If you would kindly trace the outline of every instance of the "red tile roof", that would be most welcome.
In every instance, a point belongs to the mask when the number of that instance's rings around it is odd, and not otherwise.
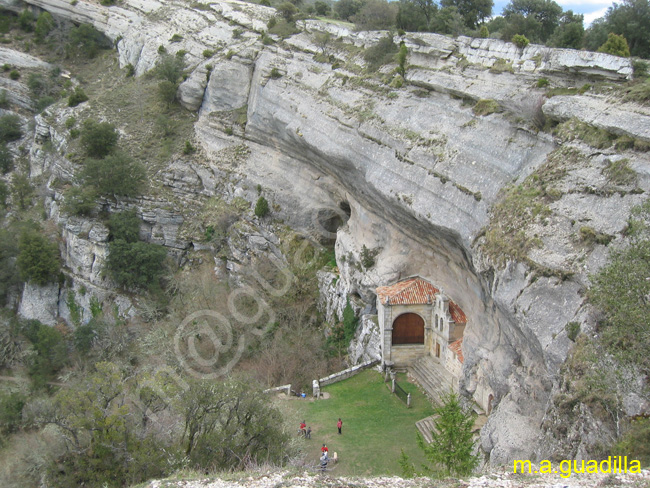
[[[427,281],[419,277],[412,277],[389,286],[379,287],[375,290],[382,304],[386,305],[390,299],[390,305],[403,305],[426,304],[435,302],[435,295],[440,291]],[[453,321],[457,324],[467,324],[467,319],[461,308],[454,302],[450,300],[449,305],[449,310]]]
[[[391,305],[400,305],[423,304],[431,303],[435,302],[435,295],[440,291],[427,281],[418,277],[414,277],[399,282],[390,286],[378,287],[376,290],[382,304],[387,304],[389,298]]]
[[[463,337],[453,342],[448,346],[456,355],[461,364],[464,362],[464,358],[462,350]]]

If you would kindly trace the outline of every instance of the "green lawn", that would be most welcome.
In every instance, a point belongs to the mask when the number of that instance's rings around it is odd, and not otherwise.
[[[326,387],[322,390],[330,394],[329,399],[315,401],[303,400],[287,400],[286,405],[296,421],[296,432],[302,418],[312,429],[312,439],[304,441],[309,460],[317,464],[322,444],[326,443],[332,456],[334,452],[338,452],[339,462],[334,471],[335,475],[363,475],[402,474],[398,462],[402,448],[419,469],[424,458],[417,444],[415,422],[432,414],[431,404],[415,385],[407,382],[402,374],[398,379],[400,384],[412,397],[412,407],[409,408],[390,392],[379,373],[373,370],[367,370],[347,380]],[[343,421],[342,435],[338,435],[336,425],[339,416]]]

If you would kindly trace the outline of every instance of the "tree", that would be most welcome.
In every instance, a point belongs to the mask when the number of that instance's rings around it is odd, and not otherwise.
[[[439,10],[434,20],[433,31],[438,33],[449,34],[454,36],[458,36],[463,34],[465,30],[465,22],[455,6],[450,7],[445,7]]]
[[[37,42],[42,42],[49,33],[53,30],[55,25],[54,20],[51,14],[46,11],[40,13],[36,22],[35,33],[35,37]]]
[[[127,288],[154,289],[158,284],[158,279],[164,273],[163,263],[166,257],[166,251],[162,246],[141,242],[129,243],[122,239],[109,242],[109,255],[107,261],[107,269],[110,275],[120,286]]]
[[[262,196],[260,196],[257,201],[254,211],[255,215],[258,217],[262,218],[266,216],[269,212],[269,205],[267,200]]]
[[[5,208],[7,207],[7,198],[9,195],[9,189],[6,184],[3,180],[0,180],[0,207],[4,209]]]
[[[316,0],[315,4],[314,5],[316,14],[320,16],[325,16],[329,14],[330,10],[330,6],[325,2],[320,0]]]
[[[86,184],[95,188],[97,194],[104,196],[114,196],[131,197],[139,195],[147,179],[145,170],[142,164],[134,160],[129,156],[121,152],[109,155],[103,159],[90,159],[86,160],[82,175]]]
[[[483,22],[492,15],[492,9],[494,4],[492,0],[441,0],[441,7],[456,7],[460,15],[463,17],[466,27],[473,30],[477,28],[479,24]]]
[[[134,209],[112,214],[109,220],[108,226],[109,230],[109,238],[113,240],[121,239],[129,243],[137,242],[139,238],[140,220],[135,209]]]
[[[13,169],[13,155],[12,153],[4,142],[0,142],[0,171],[2,174],[6,174]]]
[[[185,64],[183,57],[172,55],[168,53],[165,53],[160,56],[152,73],[158,79],[167,81],[173,84],[177,84],[182,77]]]
[[[31,32],[34,28],[34,17],[32,13],[29,9],[24,9],[18,18],[18,23],[21,29],[26,32]]]
[[[72,94],[71,93],[68,99],[68,107],[74,107],[88,100],[88,97],[80,86],[77,86]]]
[[[293,19],[293,17],[298,11],[297,7],[293,3],[289,2],[282,2],[276,9],[280,14],[287,22],[291,22]]]
[[[212,466],[217,469],[242,469],[250,462],[263,462],[277,463],[282,461],[289,451],[290,437],[282,428],[282,418],[280,413],[267,399],[256,386],[248,382],[229,379],[222,383],[197,380],[190,382],[190,388],[176,397],[174,408],[181,416],[184,422],[184,431],[183,438],[186,455],[195,463],[202,466]]]
[[[552,34],[558,25],[560,16],[562,15],[562,7],[552,0],[511,0],[503,10],[503,15],[508,23],[513,23],[517,26],[517,30],[502,34],[510,36],[503,39],[510,39],[514,34],[523,34],[533,42],[545,42]]]
[[[395,26],[396,18],[398,9],[396,5],[385,0],[366,0],[361,8],[351,19],[359,30],[377,30],[388,29]]]
[[[430,0],[400,0],[398,6],[398,11],[396,19],[396,26],[406,31],[410,31],[414,32],[421,31],[430,31],[433,20],[438,10],[437,4]]]
[[[84,123],[81,130],[81,143],[89,157],[103,158],[112,152],[116,147],[119,135],[115,127],[111,124],[107,122],[98,122],[92,119],[87,119]]]
[[[18,207],[22,210],[26,209],[31,203],[31,199],[34,191],[29,179],[26,175],[19,173],[20,174],[15,174],[12,180],[12,191],[14,203],[18,202]]]
[[[335,4],[334,8],[337,13],[342,20],[348,21],[361,9],[362,5],[362,0],[340,0]]]
[[[620,3],[616,3],[608,9],[605,17],[595,20],[586,33],[586,40],[585,44],[588,49],[595,50],[606,42],[609,33],[614,33],[624,37],[627,41],[631,55],[646,58],[650,57],[650,3],[646,0],[624,0]]]
[[[14,114],[6,114],[0,117],[0,143],[5,143],[20,139],[22,136],[22,124],[19,116]]]
[[[22,234],[19,241],[19,252],[17,258],[17,265],[22,279],[42,286],[57,279],[60,266],[59,257],[58,246],[39,233],[34,231],[29,231]]]
[[[432,465],[433,469],[444,476],[465,476],[472,472],[478,463],[478,457],[473,454],[474,443],[472,429],[473,431],[474,419],[471,413],[463,410],[458,395],[453,391],[441,397],[441,404],[434,408],[434,430],[432,434],[432,440],[431,444],[426,444],[422,437],[418,434],[418,442],[427,459]]]
[[[584,36],[584,29],[583,22],[585,17],[581,14],[574,14],[571,9],[564,13],[560,19],[560,23],[549,40],[548,44],[553,47],[580,49],[582,48]]]
[[[169,109],[176,100],[179,85],[177,83],[173,83],[167,80],[164,80],[159,83],[157,87],[158,97],[161,102],[165,104],[166,108]]]
[[[15,237],[12,232],[6,229],[0,229],[0,306],[4,306],[11,290],[18,284],[19,278],[15,259],[18,252],[18,249]],[[0,181],[0,191],[4,182]],[[4,362],[0,359],[0,368]],[[2,198],[0,194],[0,205]]]
[[[600,52],[611,54],[616,56],[625,57],[630,57],[630,52],[627,41],[623,36],[612,33],[608,35],[607,41],[597,50]]]

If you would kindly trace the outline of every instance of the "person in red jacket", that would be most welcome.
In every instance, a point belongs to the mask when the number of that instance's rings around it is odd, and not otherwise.
[[[339,436],[342,432],[341,433],[342,427],[342,422],[341,418],[339,418],[337,424],[338,432]]]
[[[328,453],[328,449],[326,445],[324,443],[321,449],[321,452],[324,453]]]
[[[299,432],[301,436],[305,437],[306,433],[306,424],[304,420],[300,423],[300,425]]]

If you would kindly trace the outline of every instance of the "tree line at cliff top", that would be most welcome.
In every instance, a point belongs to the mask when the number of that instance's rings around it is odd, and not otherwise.
[[[514,36],[524,36],[527,41],[554,47],[592,50],[627,56],[650,57],[650,5],[648,0],[624,0],[620,4],[614,3],[603,17],[594,21],[589,28],[584,29],[584,16],[564,9],[553,0],[510,0],[499,16],[493,16],[493,0],[402,0],[389,2],[385,0],[340,0],[332,5],[320,0],[308,5],[302,5],[303,0],[292,0],[293,4],[302,9],[305,14],[334,18],[355,23],[356,27],[361,30],[395,29],[412,32],[434,32],[442,34],[495,38],[511,42]],[[612,49],[608,36],[616,33],[615,43],[621,44],[619,36],[626,40],[627,47]],[[269,0],[261,0],[264,5]],[[284,2],[279,8],[288,3]]]

